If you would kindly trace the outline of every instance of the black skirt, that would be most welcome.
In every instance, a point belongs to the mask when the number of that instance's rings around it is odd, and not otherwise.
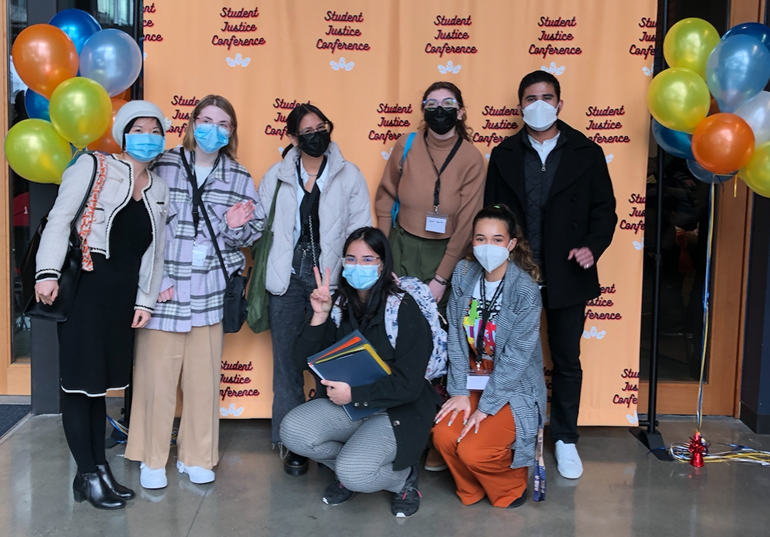
[[[64,391],[102,397],[107,391],[126,388],[131,382],[135,334],[132,324],[142,257],[152,242],[152,227],[150,217],[143,200],[132,200],[116,214],[110,233],[110,258],[92,251],[94,270],[81,273],[71,312],[67,321],[58,324],[59,354],[61,386]]]

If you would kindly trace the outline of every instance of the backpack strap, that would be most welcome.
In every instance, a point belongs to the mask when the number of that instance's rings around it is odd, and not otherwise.
[[[403,173],[403,169],[406,158],[416,136],[416,131],[408,134],[400,164],[399,175],[399,185]],[[400,207],[400,203],[397,193],[391,210],[392,226],[395,228],[397,217]],[[396,186],[396,192],[398,189],[398,183]]]

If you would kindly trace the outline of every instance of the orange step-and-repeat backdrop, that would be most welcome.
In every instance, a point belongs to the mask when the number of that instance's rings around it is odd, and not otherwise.
[[[346,158],[362,169],[373,197],[393,144],[399,137],[417,129],[421,122],[420,103],[423,91],[436,80],[450,80],[462,90],[474,144],[487,159],[493,147],[522,127],[516,91],[523,75],[539,68],[553,73],[560,81],[564,106],[560,117],[603,147],[614,184],[619,220],[613,243],[598,263],[603,295],[587,304],[582,356],[584,379],[580,418],[581,425],[636,425],[645,197],[649,131],[646,91],[651,75],[655,41],[656,0],[621,2],[614,0],[538,0],[513,2],[509,0],[259,0],[249,3],[233,0],[157,0],[144,3],[145,98],[159,105],[173,124],[167,133],[167,147],[178,146],[196,101],[209,93],[221,94],[233,103],[239,118],[240,159],[257,182],[289,143],[286,133],[286,117],[296,103],[312,101],[336,124],[333,136]],[[225,338],[220,409],[223,417],[270,417],[272,364],[269,334],[254,335],[247,328]],[[550,381],[549,365],[544,374]]]

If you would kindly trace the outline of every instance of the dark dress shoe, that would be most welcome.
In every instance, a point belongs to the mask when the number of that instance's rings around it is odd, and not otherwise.
[[[288,474],[294,476],[299,476],[308,472],[308,458],[300,456],[289,451],[284,461],[284,471]]]
[[[101,478],[102,480],[115,495],[124,500],[129,500],[134,498],[135,494],[133,490],[118,483],[115,479],[111,471],[109,464],[105,462],[105,465],[96,465],[97,473]]]
[[[75,501],[79,503],[87,500],[95,507],[99,509],[120,509],[126,506],[125,501],[114,494],[107,486],[97,472],[80,474],[79,470],[73,482],[73,492]]]
[[[508,507],[509,508],[517,508],[525,504],[527,500],[528,493],[528,489],[527,491],[526,487],[522,495],[517,499],[512,502]]]

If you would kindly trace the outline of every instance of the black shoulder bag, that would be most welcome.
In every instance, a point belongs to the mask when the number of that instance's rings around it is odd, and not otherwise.
[[[94,168],[86,194],[71,224],[70,229],[69,247],[60,271],[58,296],[50,306],[36,301],[34,289],[36,281],[36,259],[42,236],[48,221],[48,214],[41,220],[36,231],[31,239],[23,260],[21,272],[22,284],[22,302],[25,306],[24,313],[27,317],[56,322],[62,322],[66,321],[71,310],[82,269],[82,260],[81,241],[77,229],[77,221],[87,204],[94,186],[98,165],[98,161],[95,155],[91,154],[94,161]]]
[[[230,276],[227,272],[224,260],[214,231],[202,199],[202,192],[197,183],[197,177],[187,161],[182,148],[180,152],[182,162],[192,186],[193,194],[193,217],[196,234],[199,220],[199,213],[202,213],[215,249],[219,263],[225,279],[226,285],[224,294],[223,329],[225,333],[238,333],[246,320],[248,304],[245,294],[246,286],[250,277],[251,270],[244,276],[236,274]]]

